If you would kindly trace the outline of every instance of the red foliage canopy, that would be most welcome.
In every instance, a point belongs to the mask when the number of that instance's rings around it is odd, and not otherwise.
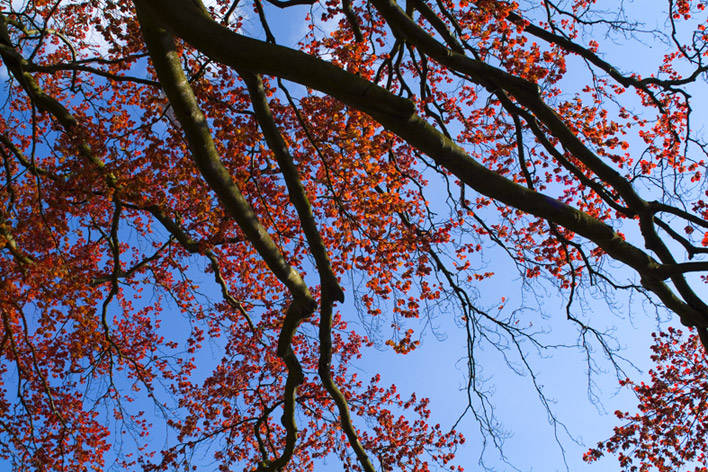
[[[589,285],[637,291],[696,330],[707,346],[708,307],[695,288],[708,267],[708,230],[703,142],[691,126],[690,92],[705,73],[704,2],[668,0],[667,30],[649,32],[666,40],[666,55],[656,69],[632,71],[609,63],[592,35],[602,30],[642,36],[642,27],[582,0],[519,3],[491,0],[408,0],[404,9],[392,0],[351,1],[275,0],[249,2],[184,0],[3,0],[0,4],[0,58],[5,68],[0,136],[0,381],[0,455],[18,470],[101,470],[111,465],[149,470],[189,469],[195,449],[211,446],[221,470],[311,470],[317,458],[338,457],[346,470],[428,470],[434,463],[448,468],[462,435],[430,423],[426,399],[404,399],[378,378],[360,379],[351,367],[367,344],[383,341],[402,354],[418,346],[413,319],[445,310],[468,335],[470,407],[486,430],[493,430],[485,395],[475,382],[475,353],[484,343],[514,351],[527,370],[526,352],[545,346],[517,315],[480,309],[477,285],[492,275],[477,254],[490,242],[503,249],[526,283],[549,278],[568,296],[567,319],[579,326],[581,344],[590,354],[593,344],[612,357],[612,347],[575,304],[577,290]],[[374,340],[349,326],[337,309],[347,291]],[[287,42],[283,20],[305,27]],[[168,431],[163,443],[155,440],[158,421]]]
[[[627,379],[621,383],[630,387],[636,392],[639,402],[639,412],[633,415],[627,412],[616,411],[616,415],[624,424],[615,428],[613,436],[586,453],[585,460],[593,461],[601,457],[604,451],[616,453],[623,469],[630,471],[646,471],[655,470],[663,472],[685,470],[704,472],[708,471],[708,358],[703,350],[698,347],[699,341],[695,335],[685,337],[680,330],[669,328],[668,332],[656,334],[652,359],[658,366],[649,371],[650,383],[637,384]]]

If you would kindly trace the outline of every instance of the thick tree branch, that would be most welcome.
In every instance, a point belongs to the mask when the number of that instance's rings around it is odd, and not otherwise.
[[[180,58],[176,50],[172,36],[157,23],[154,17],[137,2],[138,16],[146,43],[154,66],[163,89],[185,134],[194,161],[208,185],[217,195],[225,210],[237,223],[245,235],[274,274],[288,289],[293,297],[287,309],[278,341],[277,353],[283,360],[288,370],[283,396],[284,401],[282,423],[286,430],[285,444],[281,455],[274,460],[260,464],[258,470],[270,471],[279,470],[289,462],[295,448],[297,436],[297,428],[295,420],[295,399],[298,387],[304,379],[300,364],[292,349],[291,342],[300,322],[312,314],[315,307],[315,302],[302,278],[287,262],[243,195],[219,157],[205,117],[200,109],[195,96],[182,69]]]
[[[317,228],[311,206],[295,165],[285,142],[275,124],[260,77],[249,73],[241,73],[242,77],[248,88],[255,114],[270,148],[275,155],[288,188],[290,199],[298,213],[299,219],[318,270],[321,288],[319,339],[320,343],[320,354],[318,366],[318,373],[326,389],[335,402],[339,411],[340,421],[350,443],[363,469],[368,472],[374,472],[374,468],[359,439],[352,422],[347,400],[332,379],[331,372],[332,343],[331,339],[333,303],[337,301],[344,302],[344,294],[332,269],[325,245]]]
[[[608,225],[587,214],[540,193],[529,190],[495,173],[474,160],[460,147],[414,113],[411,103],[357,76],[304,53],[242,36],[216,23],[204,12],[186,0],[180,0],[180,8],[168,7],[166,0],[139,0],[150,8],[160,11],[168,27],[203,53],[215,60],[239,69],[275,75],[328,93],[352,107],[369,114],[386,128],[431,157],[465,183],[482,194],[536,216],[548,219],[594,242],[610,256],[628,265],[638,272],[647,287],[657,295],[667,307],[679,315],[683,323],[692,326],[708,326],[708,316],[699,305],[695,307],[682,300],[663,282],[653,275],[659,263],[640,249],[626,241]],[[553,110],[542,101],[535,85],[495,68],[450,51],[428,35],[414,23],[394,4],[386,0],[375,0],[374,4],[390,22],[391,26],[407,36],[419,49],[443,64],[482,82],[498,84],[523,105],[533,110],[537,117],[563,142],[566,147],[616,189],[626,201],[640,211],[648,209],[648,204],[636,195],[630,184],[590,152]]]

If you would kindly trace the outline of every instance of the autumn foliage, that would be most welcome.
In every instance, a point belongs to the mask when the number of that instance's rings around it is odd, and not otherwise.
[[[622,424],[616,427],[612,436],[586,453],[585,460],[594,461],[606,452],[616,453],[623,471],[680,471],[705,472],[708,468],[708,447],[707,440],[708,416],[708,359],[704,351],[699,348],[699,341],[695,335],[685,336],[681,330],[670,328],[667,332],[654,335],[655,343],[652,347],[652,360],[657,366],[649,371],[650,381],[637,384],[628,379],[621,383],[634,390],[637,395],[639,412],[632,414],[620,411],[615,413]]]
[[[708,308],[701,294],[708,265],[708,193],[704,179],[706,147],[694,125],[690,95],[707,70],[704,2],[668,1],[667,10],[664,53],[657,64],[610,65],[596,37],[601,31],[629,38],[644,34],[640,25],[614,17],[588,0],[511,2],[490,0],[331,1],[299,0],[239,1],[157,0],[0,1],[0,56],[3,70],[0,138],[0,457],[18,471],[187,470],[205,460],[221,470],[305,471],[328,459],[344,470],[419,471],[460,468],[453,458],[465,436],[433,421],[425,398],[399,396],[395,387],[357,373],[357,361],[373,345],[404,354],[416,348],[431,317],[443,317],[449,328],[466,330],[469,406],[483,433],[495,434],[487,396],[477,383],[475,357],[484,346],[499,350],[533,377],[526,355],[550,347],[524,317],[498,300],[483,300],[479,286],[494,277],[495,267],[485,266],[485,249],[494,245],[526,286],[552,283],[568,301],[564,319],[578,327],[578,348],[613,360],[614,348],[577,302],[584,290],[631,291],[693,329],[707,346]],[[636,387],[644,409],[590,455],[632,448],[619,459],[659,467],[706,460],[681,448],[687,441],[704,448],[703,423],[687,419],[705,409],[704,358],[695,338],[679,344],[677,331],[658,338],[653,385]],[[287,35],[286,20],[303,28]]]

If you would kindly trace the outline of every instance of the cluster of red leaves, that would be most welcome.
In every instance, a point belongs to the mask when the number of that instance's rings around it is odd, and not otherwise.
[[[267,417],[271,413],[278,417],[282,401],[277,397],[285,382],[282,364],[274,352],[260,349],[258,345],[267,341],[268,331],[258,340],[248,329],[233,329],[228,335],[229,340],[224,357],[204,381],[196,381],[185,374],[173,389],[187,415],[182,421],[170,423],[178,430],[178,443],[160,452],[158,463],[143,465],[147,471],[172,470],[181,466],[187,467],[195,445],[207,441],[220,443],[220,447],[214,456],[224,471],[240,468],[256,468],[260,459],[254,452],[265,446],[278,443],[275,439],[284,435],[285,431],[281,424]],[[458,445],[464,443],[464,436],[454,431],[443,431],[440,425],[428,424],[429,412],[427,399],[402,399],[394,386],[382,387],[380,375],[376,375],[367,382],[347,371],[351,361],[361,357],[360,350],[369,341],[346,328],[346,324],[336,315],[335,320],[334,343],[337,355],[333,377],[341,388],[354,416],[362,444],[383,471],[403,470],[424,472],[444,466],[450,470],[457,470],[449,464]],[[312,471],[318,459],[332,455],[339,456],[345,470],[359,470],[357,460],[349,448],[347,438],[337,422],[338,413],[332,400],[317,377],[317,347],[309,333],[317,324],[316,318],[302,328],[294,343],[306,374],[305,382],[298,390],[298,406],[301,410],[298,421],[298,443],[288,470]],[[275,324],[280,312],[274,311],[269,316]],[[194,364],[186,370],[197,368]]]
[[[286,370],[275,349],[283,315],[283,289],[233,222],[226,217],[194,168],[180,129],[172,120],[163,97],[148,85],[126,81],[111,82],[82,73],[37,74],[41,90],[64,105],[82,126],[69,136],[45,113],[36,113],[17,83],[10,90],[9,106],[0,122],[0,132],[40,170],[39,181],[20,162],[7,158],[3,178],[12,181],[11,190],[0,192],[0,221],[18,252],[3,251],[0,261],[0,306],[2,313],[3,390],[0,405],[3,428],[0,456],[27,470],[80,470],[86,465],[100,471],[114,459],[120,467],[154,470],[189,466],[195,449],[202,444],[220,444],[214,457],[222,467],[255,467],[265,453],[274,457],[286,433],[279,420]],[[373,315],[379,308],[366,300],[396,298],[391,307],[394,318],[418,317],[418,298],[439,296],[427,285],[417,291],[412,283],[431,271],[423,254],[427,245],[448,240],[446,225],[421,236],[397,217],[404,213],[415,223],[423,217],[424,205],[409,182],[424,183],[410,152],[389,153],[396,142],[367,116],[346,109],[333,99],[313,96],[297,100],[298,117],[290,106],[273,97],[271,105],[291,147],[337,274],[358,270],[364,277],[362,300]],[[211,125],[221,158],[293,266],[305,274],[311,266],[296,214],[290,205],[285,185],[249,111],[249,96],[232,70],[216,66],[192,84]],[[402,401],[392,387],[380,387],[378,377],[364,383],[347,371],[349,362],[358,357],[368,342],[338,319],[335,323],[333,376],[349,402],[366,447],[384,470],[426,471],[436,462],[447,467],[462,436],[429,424],[426,400]],[[104,51],[107,74],[140,74],[147,66],[139,29],[128,1],[32,3],[26,15],[60,18],[81,59],[92,58],[97,45]],[[313,326],[304,326],[292,345],[308,375],[298,394],[299,439],[290,470],[311,470],[315,459],[332,454],[341,456],[347,469],[356,469],[334,405],[316,375],[319,350]],[[213,252],[231,296],[241,302],[256,324],[253,331],[228,303],[206,299],[201,293],[214,270],[196,256]],[[35,61],[70,63],[73,51],[55,37],[37,47]],[[189,248],[167,239],[165,230],[149,211],[157,208],[178,223],[194,242]],[[336,50],[346,60],[369,72],[372,64],[355,51]],[[175,432],[168,448],[155,440],[156,428],[165,423]],[[35,44],[13,29],[21,54],[29,57]],[[85,142],[104,167],[83,161],[77,150]],[[185,67],[197,71],[202,59],[185,51]],[[51,143],[34,153],[32,135]],[[394,320],[392,337],[399,344],[400,323]],[[223,350],[222,360],[211,361],[212,349]],[[18,254],[29,255],[31,263],[17,264]],[[0,235],[0,248],[9,247],[10,239]],[[77,100],[74,85],[80,85],[82,100]],[[112,277],[120,279],[112,296]]]
[[[589,462],[597,460],[606,452],[616,454],[623,470],[647,472],[651,471],[668,472],[688,471],[695,472],[708,472],[708,358],[695,334],[685,336],[681,330],[671,328],[654,336],[655,342],[651,358],[657,365],[649,371],[650,382],[638,384],[628,379],[620,383],[634,390],[639,400],[638,413],[615,411],[617,418],[624,423],[616,427],[612,436],[587,452],[583,458]]]

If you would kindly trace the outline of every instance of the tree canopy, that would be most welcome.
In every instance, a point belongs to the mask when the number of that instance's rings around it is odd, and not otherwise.
[[[476,374],[479,346],[496,346],[533,376],[527,353],[553,345],[513,309],[492,310],[478,287],[508,262],[525,286],[553,283],[565,298],[567,323],[575,325],[591,371],[595,357],[604,357],[622,373],[616,348],[579,299],[585,289],[595,294],[632,293],[659,312],[668,312],[696,335],[680,342],[676,330],[658,337],[654,387],[637,387],[643,416],[619,413],[628,423],[586,457],[632,447],[641,470],[664,470],[706,458],[703,426],[705,357],[699,345],[708,346],[708,307],[704,295],[708,260],[708,207],[700,104],[708,51],[704,1],[669,0],[651,5],[657,26],[635,22],[619,4],[604,7],[593,1],[406,0],[252,0],[3,0],[0,4],[0,58],[5,69],[0,127],[0,381],[0,454],[18,470],[188,469],[198,448],[210,447],[221,470],[311,470],[321,458],[337,458],[346,471],[457,469],[452,458],[464,435],[431,422],[427,399],[403,398],[377,376],[363,379],[352,366],[369,345],[380,345],[402,354],[417,348],[425,321],[441,314],[467,336],[468,410],[494,441],[494,420]],[[638,52],[660,44],[658,59],[612,63],[611,41],[633,44]],[[481,263],[492,245],[505,260]],[[703,456],[680,452],[685,443],[704,450]],[[171,433],[155,441],[157,421]],[[203,361],[210,351],[218,358],[205,372]],[[620,453],[622,466],[635,467],[628,452]],[[341,310],[346,296],[359,318]],[[286,24],[302,29],[282,35]]]

